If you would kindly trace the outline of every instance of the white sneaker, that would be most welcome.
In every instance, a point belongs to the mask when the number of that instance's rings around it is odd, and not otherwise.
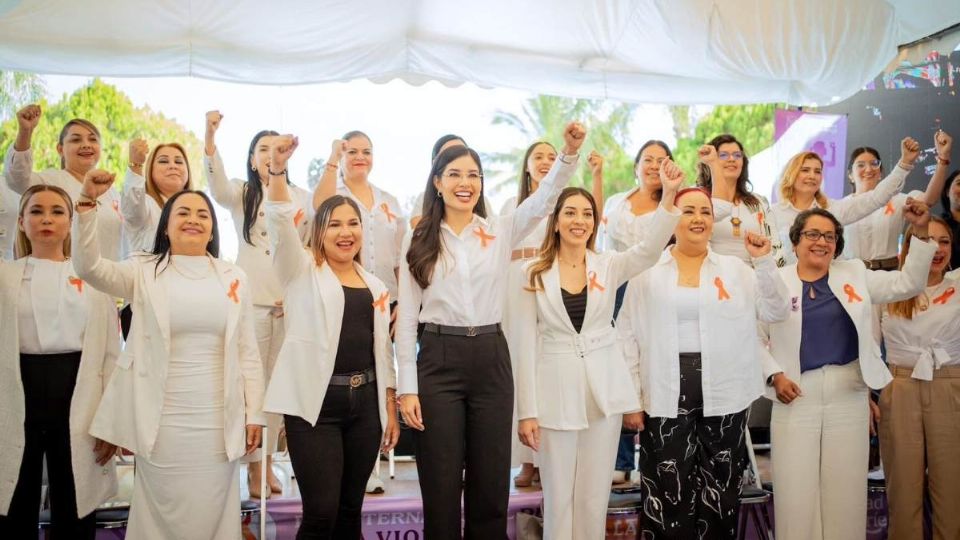
[[[383,482],[374,471],[369,478],[366,485],[366,493],[371,494],[380,494],[384,493],[385,487]]]

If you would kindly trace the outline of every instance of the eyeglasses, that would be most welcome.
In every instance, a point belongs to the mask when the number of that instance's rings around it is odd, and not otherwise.
[[[743,152],[740,151],[730,152],[723,151],[718,153],[719,160],[726,161],[732,158],[734,160],[741,160],[744,156]]]
[[[863,170],[868,166],[872,168],[880,168],[881,162],[878,158],[873,160],[865,161],[858,161],[854,163],[854,167],[858,170]]]
[[[802,236],[810,241],[815,242],[822,238],[828,243],[833,244],[837,243],[838,235],[834,232],[822,232],[818,230],[808,230],[800,232]]]
[[[450,171],[443,174],[443,178],[448,179],[455,181],[459,181],[464,178],[469,181],[482,181],[483,175],[479,173],[475,172],[469,172],[464,176],[461,172],[457,171]]]

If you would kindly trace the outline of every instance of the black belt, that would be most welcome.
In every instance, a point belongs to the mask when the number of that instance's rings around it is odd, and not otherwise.
[[[424,323],[424,331],[436,334],[443,335],[474,337],[479,335],[497,333],[501,331],[501,325],[498,323],[480,326],[469,326],[465,327],[440,325],[432,323]]]
[[[329,384],[336,386],[347,386],[354,388],[373,382],[376,380],[375,370],[371,368],[360,372],[350,374],[336,375],[332,375]]]

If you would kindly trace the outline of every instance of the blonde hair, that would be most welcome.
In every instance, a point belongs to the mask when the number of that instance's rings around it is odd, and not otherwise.
[[[95,134],[98,141],[102,140],[101,134],[98,128],[90,121],[80,118],[74,118],[67,122],[63,127],[58,138],[58,144],[61,148],[70,128],[75,125],[83,127],[89,130]],[[65,169],[65,158],[61,153],[61,169]]]
[[[914,297],[888,304],[887,309],[888,313],[892,316],[908,319],[912,319],[914,313],[920,302],[921,294]],[[906,230],[904,234],[901,248],[899,268],[901,271],[910,249],[911,238],[913,237],[913,226],[911,225]],[[936,216],[931,216],[930,222],[939,224],[945,228],[952,244],[954,239],[951,228],[945,220]]]
[[[794,186],[804,162],[808,159],[816,159],[823,167],[823,160],[817,153],[808,151],[799,153],[792,158],[785,167],[783,175],[779,184],[779,192],[781,200],[791,201],[792,203],[795,193]],[[829,202],[821,189],[818,189],[814,196],[819,207],[826,209]]]
[[[18,216],[22,222],[28,204],[33,195],[42,192],[51,192],[55,193],[64,199],[68,212],[69,217],[72,222],[73,214],[73,204],[69,195],[62,189],[56,186],[44,184],[37,184],[27,189],[23,194],[20,201]],[[21,224],[18,228],[15,246],[15,258],[19,259],[33,254],[32,245]],[[70,257],[71,239],[69,230],[63,242],[63,252],[66,257]]]
[[[551,268],[559,253],[560,241],[560,235],[557,229],[558,216],[566,200],[571,197],[579,195],[584,197],[589,201],[595,217],[593,228],[587,242],[587,249],[593,251],[595,247],[596,237],[599,225],[596,202],[590,192],[580,187],[568,187],[563,189],[551,214],[548,219],[546,228],[547,232],[540,248],[539,256],[531,265],[528,271],[529,277],[529,284],[525,289],[529,291],[543,290],[542,274]]]
[[[155,200],[161,209],[164,205],[164,201],[152,177],[153,167],[158,151],[164,148],[175,148],[182,154],[187,171],[187,180],[182,190],[193,190],[192,183],[192,175],[190,166],[186,151],[183,146],[175,142],[159,144],[153,149],[148,157],[145,165],[144,174],[146,182],[146,193]]]

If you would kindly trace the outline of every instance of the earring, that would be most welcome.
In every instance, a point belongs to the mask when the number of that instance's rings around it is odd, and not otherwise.
[[[442,194],[438,189],[437,194],[437,198],[443,199],[442,198]]]
[[[251,165],[251,171],[257,172],[257,168],[253,165]]]

